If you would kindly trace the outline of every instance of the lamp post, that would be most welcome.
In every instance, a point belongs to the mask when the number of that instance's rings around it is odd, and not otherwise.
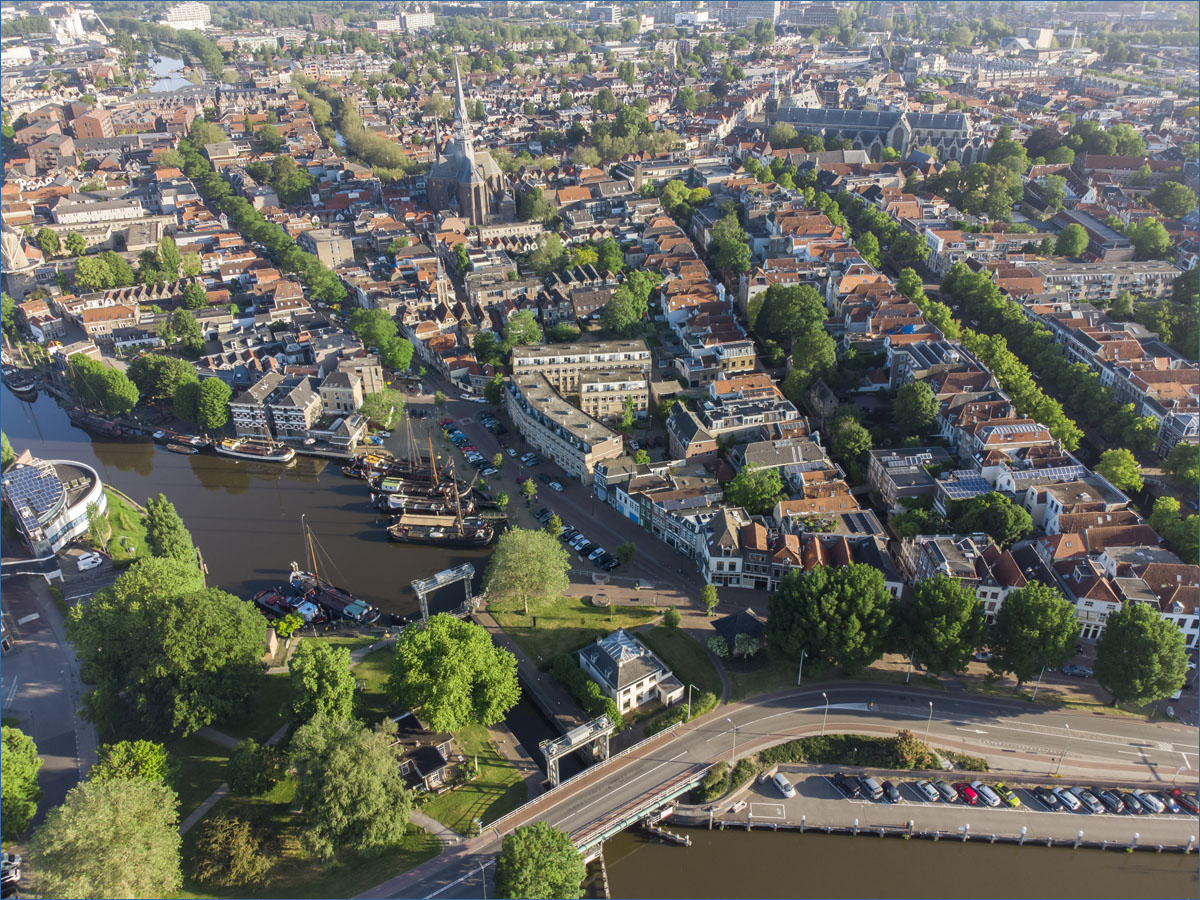
[[[803,665],[807,652],[806,650],[802,650],[802,653],[800,661],[798,676],[797,685],[800,685],[802,679]]]
[[[906,674],[905,684],[908,684],[912,673],[915,651],[910,653],[910,657],[908,662],[908,666]]]
[[[730,723],[732,728],[732,736],[733,736],[731,753],[730,764],[731,768],[734,764],[736,753],[737,725],[732,722],[731,718],[727,717],[726,721]]]
[[[486,876],[483,862],[481,858],[476,858],[480,869],[481,877],[481,882],[482,896],[483,900],[487,900],[486,895]]]
[[[1070,744],[1070,731],[1068,723],[1064,723],[1067,733],[1066,741],[1064,750],[1060,755],[1058,762],[1055,769],[1054,776],[1057,777],[1061,769],[1061,764],[1065,755],[1069,754]]]
[[[824,699],[825,707],[822,723],[821,735],[824,736],[826,725],[829,707],[829,702],[826,692],[821,692]]]
[[[1031,700],[1036,702],[1036,697],[1044,674],[1045,668],[1045,664],[1042,668],[1034,690],[1032,696]]]
[[[924,742],[927,746],[932,717],[933,707],[933,701],[929,700],[929,715],[927,721],[927,725],[924,738]]]
[[[687,719],[684,721],[690,721],[691,717],[691,693],[694,686],[690,683],[688,684],[687,703]]]

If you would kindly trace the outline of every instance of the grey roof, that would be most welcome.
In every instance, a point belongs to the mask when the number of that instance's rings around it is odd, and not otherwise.
[[[277,372],[268,372],[257,382],[231,401],[234,404],[242,404],[261,405],[282,381],[283,377]]]
[[[610,688],[618,691],[648,676],[660,671],[670,674],[668,668],[647,648],[623,628],[578,651],[604,679]]]

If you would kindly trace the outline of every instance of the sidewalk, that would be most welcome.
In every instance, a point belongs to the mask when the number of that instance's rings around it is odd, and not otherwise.
[[[530,758],[506,723],[502,722],[488,728],[489,735],[499,754],[513,765],[515,769],[523,775],[527,789],[527,798],[531,800],[540,795],[545,789],[545,776],[534,760]]]

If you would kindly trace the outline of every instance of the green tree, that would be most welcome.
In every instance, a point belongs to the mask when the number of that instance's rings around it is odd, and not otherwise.
[[[178,277],[182,263],[182,257],[173,238],[166,234],[159,240],[158,249],[159,268],[166,274],[169,280],[173,280]]]
[[[1173,243],[1169,234],[1160,222],[1152,218],[1148,218],[1129,229],[1128,235],[1134,247],[1137,258],[1143,260],[1166,258],[1171,254]]]
[[[180,308],[174,311],[167,323],[164,323],[164,338],[169,344],[176,341],[180,343],[185,353],[194,357],[199,355],[203,350],[204,342],[203,332],[193,313],[187,309]]]
[[[1111,448],[1103,451],[1094,471],[1102,476],[1121,491],[1141,491],[1143,484],[1140,465],[1133,453],[1126,449]]]
[[[639,448],[634,455],[634,463],[637,465],[649,465],[651,461],[650,455],[646,450]]]
[[[1068,225],[1059,233],[1055,246],[1055,255],[1076,258],[1081,256],[1087,248],[1090,240],[1088,235],[1081,225],[1073,223]]]
[[[600,318],[600,326],[611,334],[621,336],[636,333],[647,311],[646,307],[640,304],[627,288],[620,286],[614,291],[601,311]]]
[[[273,862],[260,829],[247,820],[235,816],[220,815],[205,821],[197,843],[194,857],[194,877],[201,883],[227,888],[260,884],[265,881]]]
[[[284,148],[286,141],[275,126],[269,123],[260,126],[255,133],[258,140],[269,153],[278,153]]]
[[[856,243],[856,247],[864,260],[877,268],[881,265],[879,243],[874,234],[870,232],[866,232],[860,237]]]
[[[768,600],[767,642],[773,653],[798,663],[804,651],[811,662],[836,664],[849,673],[860,670],[880,657],[892,618],[892,600],[880,571],[864,563],[839,567],[823,566],[803,572],[793,571],[784,576],[778,589]]]
[[[990,492],[962,501],[951,502],[950,524],[956,534],[981,532],[987,534],[999,545],[1006,548],[1029,535],[1033,529],[1032,517],[1024,508],[1016,505],[1008,498],[996,492]]]
[[[0,432],[0,471],[5,470],[15,461],[15,452],[5,433]]]
[[[43,764],[34,741],[15,727],[3,726],[0,730],[0,822],[4,838],[17,841],[24,833],[36,811],[42,792],[38,784],[38,772]]]
[[[291,692],[290,710],[292,721],[298,724],[306,722],[319,713],[330,719],[350,719],[353,715],[355,679],[351,671],[351,659],[349,648],[306,640],[301,642],[288,663]]]
[[[581,856],[567,835],[545,822],[539,822],[517,828],[504,837],[500,854],[496,860],[494,880],[496,895],[501,898],[533,900],[576,900],[582,896],[582,883],[586,875],[586,869]]]
[[[0,326],[5,334],[12,340],[16,341],[18,337],[15,314],[16,310],[16,304],[13,298],[7,293],[0,292]]]
[[[479,331],[472,340],[472,347],[477,361],[481,364],[498,364],[501,360],[501,347],[494,334],[489,331]]]
[[[381,358],[384,364],[395,371],[400,372],[406,371],[410,368],[414,353],[413,344],[407,338],[395,337],[381,347]]]
[[[98,761],[88,772],[89,781],[105,781],[115,779],[133,779],[138,778],[170,786],[176,770],[175,766],[163,744],[142,739],[138,740],[127,740],[101,746]]]
[[[710,617],[714,615],[716,608],[719,603],[718,593],[714,584],[705,584],[701,591],[701,601]]]
[[[990,643],[994,655],[988,665],[995,671],[1012,673],[1018,680],[1018,691],[1023,683],[1038,676],[1043,667],[1060,668],[1073,654],[1079,631],[1074,605],[1065,599],[1057,589],[1035,582],[1008,593],[997,615]]]
[[[229,402],[232,396],[232,392],[228,385],[219,378],[211,377],[205,379],[200,385],[196,400],[197,424],[206,431],[219,431],[229,419]]]
[[[379,391],[369,394],[364,397],[360,413],[369,421],[375,423],[386,430],[392,428],[394,424],[400,420],[405,406],[404,395],[399,391],[389,388],[385,388]]]
[[[918,433],[928,428],[933,422],[939,410],[940,405],[932,389],[924,382],[914,382],[904,385],[899,389],[893,408],[893,416],[897,426],[906,433]]]
[[[399,704],[418,711],[435,731],[456,731],[473,724],[492,725],[500,721],[517,702],[520,696],[515,657],[506,650],[495,645],[482,626],[444,614],[432,616],[423,626],[406,628],[398,638],[389,692]]]
[[[295,732],[290,745],[291,756],[298,778],[296,801],[303,810],[303,827],[299,829],[301,846],[309,853],[328,860],[341,848],[361,852],[378,851],[397,845],[404,835],[412,807],[412,798],[401,777],[398,756],[392,744],[396,726],[390,721],[370,731],[352,719],[332,720],[320,712]]]
[[[454,246],[454,259],[455,269],[460,277],[464,276],[472,267],[468,252],[465,243],[460,242]]]
[[[178,797],[168,786],[141,778],[116,780],[86,781],[69,790],[62,805],[50,811],[43,825],[34,833],[29,850],[31,869],[37,873],[39,893],[46,897],[83,898],[163,897],[177,893],[182,886],[180,859],[181,837],[178,830]]]
[[[751,464],[746,464],[724,488],[725,499],[730,505],[743,507],[750,515],[765,515],[772,510],[783,491],[782,481],[778,468],[761,469]]]
[[[913,589],[911,601],[900,606],[896,620],[899,644],[931,672],[962,672],[976,649],[983,643],[986,623],[975,591],[960,581],[939,573],[933,578],[918,582]]]
[[[568,585],[569,554],[556,539],[539,530],[512,529],[501,534],[489,562],[484,582],[489,604],[502,608],[518,608],[524,615],[563,595]],[[536,491],[536,485],[531,478],[522,483],[522,493],[526,495],[526,485],[534,485],[532,493]]]
[[[498,470],[502,469],[505,459],[503,452],[496,452],[492,459],[492,467]]]
[[[182,294],[182,298],[183,306],[188,309],[206,309],[209,305],[208,300],[208,296],[202,284],[198,282],[191,282],[184,287]]]
[[[632,563],[636,557],[637,553],[637,545],[632,542],[624,542],[617,547],[615,553],[616,557],[622,565],[627,565]]]
[[[95,594],[90,603],[71,607],[65,627],[88,681],[96,686],[84,699],[85,714],[100,726],[109,727],[133,718],[155,733],[187,735],[204,725],[243,713],[264,676],[259,661],[265,645],[266,621],[253,606],[218,589],[205,589],[198,567],[174,559],[153,557],[136,562],[109,587]]]
[[[511,316],[505,325],[505,346],[511,347],[542,343],[543,335],[532,310],[521,310]]]
[[[200,389],[199,381],[181,383],[176,389],[173,395],[173,407],[175,415],[181,420],[194,424],[198,422],[199,414],[198,408]]]
[[[58,234],[54,231],[48,228],[43,227],[36,233],[35,242],[48,259],[58,255],[60,251],[60,240]]]
[[[1187,563],[1192,564],[1197,563],[1198,547],[1198,528],[1200,517],[1194,514],[1185,517],[1181,514],[1179,501],[1172,497],[1159,497],[1154,503],[1151,514],[1147,520],[1149,525],[1160,534],[1168,547]]]
[[[681,615],[675,607],[669,607],[665,612],[663,618],[663,624],[669,628],[678,628],[682,619]]]
[[[741,226],[735,213],[730,212],[713,226],[710,248],[713,255],[713,261],[717,268],[723,271],[735,274],[746,273],[749,269],[751,255],[747,234]]]
[[[109,268],[100,256],[94,257],[83,257],[77,263],[75,275],[75,282],[77,290],[88,292],[107,290],[115,286],[113,275]]]
[[[159,354],[149,353],[138,357],[129,364],[126,373],[137,389],[141,397],[152,398],[160,398],[173,397],[179,386],[187,382],[198,382],[195,366],[184,360]]]
[[[226,772],[226,780],[235,796],[260,796],[272,788],[284,774],[286,760],[278,748],[260,744],[253,739],[245,739],[237,744],[230,754]]]
[[[147,543],[153,555],[157,557],[174,559],[185,564],[196,565],[196,552],[191,535],[173,505],[161,492],[156,499],[147,499],[144,519],[147,532]]]
[[[632,395],[627,395],[623,405],[622,413],[618,422],[618,426],[622,431],[627,432],[633,427],[636,418],[634,401]]]
[[[1195,209],[1197,205],[1197,195],[1185,185],[1174,181],[1162,181],[1149,195],[1150,201],[1165,215],[1172,218],[1178,218]]]
[[[439,390],[434,392],[434,400],[435,406],[441,408],[445,406],[447,400],[446,395],[441,391]]]
[[[1171,695],[1183,686],[1188,667],[1188,658],[1183,634],[1177,626],[1165,618],[1148,603],[1128,602],[1108,615],[1104,631],[1097,643],[1097,654],[1094,668],[1096,680],[1112,694],[1114,707],[1121,702],[1140,706]]]
[[[871,435],[862,425],[852,418],[845,418],[834,422],[832,427],[833,437],[831,448],[833,457],[842,463],[851,479],[857,482],[862,480],[861,460],[872,447]]]
[[[70,232],[65,237],[63,243],[66,253],[73,258],[78,258],[83,256],[86,252],[86,242],[78,233]]]
[[[1200,487],[1200,457],[1198,457],[1197,448],[1195,444],[1179,443],[1173,448],[1164,464],[1166,471],[1174,478],[1193,491]],[[8,453],[11,459],[11,447]]]
[[[624,255],[619,244],[612,237],[605,237],[596,247],[598,256],[597,269],[602,272],[611,272],[615,274],[620,274],[624,268]]]
[[[87,535],[88,541],[95,549],[103,549],[106,545],[111,531],[109,522],[106,512],[102,512],[96,502],[87,503],[86,512],[88,527]]]

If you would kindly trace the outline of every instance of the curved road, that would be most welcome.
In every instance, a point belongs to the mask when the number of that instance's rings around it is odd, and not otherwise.
[[[890,734],[907,727],[938,748],[985,756],[995,771],[1044,777],[1057,767],[1070,780],[1112,779],[1133,783],[1195,782],[1190,766],[1197,746],[1196,729],[1179,725],[1151,723],[1137,718],[1067,710],[1057,711],[1026,703],[904,688],[900,686],[835,683],[810,685],[723,707],[677,731],[665,734],[628,754],[584,772],[502,820],[483,835],[361,895],[367,898],[480,897],[482,870],[500,847],[500,834],[539,819],[571,834],[697,766],[732,757],[735,738],[737,757],[798,737],[822,731]]]

